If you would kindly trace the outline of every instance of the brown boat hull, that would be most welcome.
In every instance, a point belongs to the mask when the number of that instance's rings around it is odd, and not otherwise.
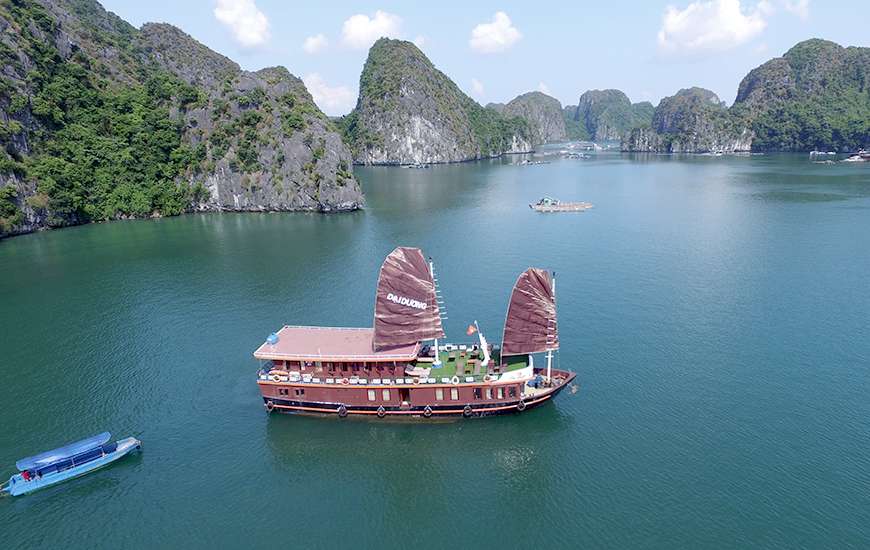
[[[462,390],[463,399],[446,401],[431,401],[418,399],[415,392],[427,392],[434,389],[426,385],[410,387],[411,402],[393,403],[360,403],[358,399],[341,398],[317,401],[302,399],[294,395],[297,389],[304,389],[311,386],[306,384],[260,382],[264,405],[269,412],[320,416],[359,417],[422,420],[444,418],[479,417],[522,412],[549,402],[565,388],[571,386],[576,374],[568,371],[553,370],[553,377],[561,380],[560,384],[539,391],[535,395],[519,396],[513,398],[488,400],[473,397],[477,388],[482,396],[487,394],[486,388],[498,388],[498,383],[462,384],[454,387]],[[341,388],[365,396],[370,389],[378,391],[386,389],[393,391],[395,387],[375,386]],[[275,395],[275,385],[279,390],[290,390],[287,394]],[[452,386],[437,385],[446,389]],[[541,374],[540,369],[536,369],[536,374]]]

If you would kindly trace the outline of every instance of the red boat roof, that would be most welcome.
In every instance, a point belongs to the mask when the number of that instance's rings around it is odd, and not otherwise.
[[[277,332],[278,340],[275,344],[264,343],[253,353],[257,359],[272,360],[346,361],[351,362],[410,361],[416,359],[420,348],[420,343],[397,346],[374,351],[373,346],[374,330],[371,328],[322,327],[299,326],[285,326]]]

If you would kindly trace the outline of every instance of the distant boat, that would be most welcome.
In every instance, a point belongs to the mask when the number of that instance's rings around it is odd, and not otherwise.
[[[23,495],[91,472],[109,464],[141,448],[141,442],[132,436],[109,444],[111,436],[110,432],[105,432],[61,447],[19,460],[15,463],[20,473],[12,475],[7,483],[0,487],[0,493],[5,492],[13,496]]]
[[[582,212],[592,208],[592,204],[588,202],[563,202],[548,196],[545,196],[536,203],[528,205],[534,210],[540,212]]]
[[[859,150],[858,152],[854,154],[843,160],[843,162],[870,162],[870,151],[863,150]]]

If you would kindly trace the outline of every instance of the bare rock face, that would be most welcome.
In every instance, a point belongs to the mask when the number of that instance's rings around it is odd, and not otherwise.
[[[352,173],[350,152],[334,125],[317,109],[303,83],[283,68],[272,68],[250,73],[168,24],[147,24],[138,30],[91,0],[18,0],[0,5],[0,236],[98,220],[168,215],[190,210],[297,210],[334,211],[358,209],[365,200]]]
[[[466,95],[445,75],[434,67],[428,58],[411,42],[382,38],[372,46],[360,78],[360,93],[356,108],[340,121],[347,141],[351,145],[354,161],[360,164],[403,164],[456,162],[497,156],[505,153],[526,152],[532,150],[532,140],[527,123],[521,118],[503,116],[493,109],[486,109]]]
[[[207,99],[185,113],[185,138],[195,147],[203,144],[210,160],[201,174],[192,174],[187,178],[190,185],[202,180],[210,194],[194,206],[199,210],[276,211],[310,210],[319,211],[353,210],[362,206],[363,198],[358,184],[351,173],[352,160],[349,151],[332,123],[315,105],[303,82],[282,67],[267,68],[256,72],[241,71],[235,63],[203,46],[177,28],[163,24],[146,24],[141,31],[139,43],[148,57],[188,82],[206,91]]]
[[[539,91],[533,91],[519,96],[503,106],[499,112],[504,115],[520,117],[528,123],[531,133],[532,141],[535,145],[549,143],[565,141],[567,137],[567,131],[561,105],[558,100]]]

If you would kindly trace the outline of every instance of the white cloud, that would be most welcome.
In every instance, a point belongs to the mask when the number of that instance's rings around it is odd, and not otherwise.
[[[420,35],[418,35],[413,41],[413,42],[417,47],[422,49],[425,44],[426,40],[424,36]]]
[[[318,107],[328,115],[340,115],[348,113],[354,106],[356,98],[354,93],[350,88],[341,85],[335,86],[331,86],[317,73],[311,73],[303,76],[303,81]]]
[[[476,78],[472,78],[471,80],[472,92],[475,96],[482,97],[485,95],[484,85],[478,80]]]
[[[303,44],[303,50],[309,54],[315,54],[325,49],[328,45],[328,39],[323,33],[307,37]]]
[[[506,13],[499,11],[493,17],[492,22],[479,24],[472,30],[469,44],[472,49],[480,53],[495,53],[505,51],[523,37],[520,31],[514,26]]]
[[[401,17],[378,9],[372,18],[364,14],[356,14],[347,19],[343,24],[342,30],[343,42],[350,47],[357,49],[364,49],[369,47],[378,39],[382,37],[389,37],[396,38],[401,36]]]
[[[668,5],[663,19],[662,26],[658,33],[658,45],[662,52],[674,54],[687,54],[724,51],[743,44],[759,35],[766,27],[765,17],[773,11],[771,5],[763,0],[752,9],[744,10],[739,0],[716,0],[704,1],[698,0],[691,3],[683,10]]]
[[[803,20],[807,20],[809,16],[809,0],[783,0],[784,9],[789,12],[797,16]]]
[[[263,44],[270,39],[269,21],[263,12],[259,10],[253,0],[217,0],[217,4],[213,11],[214,17],[231,31],[234,39],[241,45],[245,47],[255,47]]]
[[[550,95],[551,95],[551,91],[549,87],[543,81],[538,84],[537,90],[545,94]]]

